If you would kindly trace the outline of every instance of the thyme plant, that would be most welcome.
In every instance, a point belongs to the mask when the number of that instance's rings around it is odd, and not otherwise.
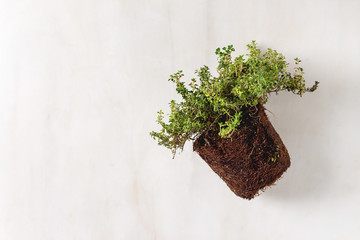
[[[300,96],[306,92],[312,92],[317,89],[319,82],[316,81],[314,85],[310,88],[306,88],[303,73],[303,68],[300,67],[301,60],[295,57],[295,66],[293,74],[287,71],[288,64],[285,60],[285,56],[269,48],[263,55],[254,40],[247,46],[249,53],[245,55],[241,55],[233,59],[231,55],[234,50],[233,44],[221,49],[216,49],[215,53],[218,59],[217,76],[212,76],[208,67],[204,66],[195,71],[198,79],[193,78],[188,87],[181,79],[183,76],[182,70],[170,76],[169,80],[175,83],[177,93],[181,95],[182,101],[177,103],[174,99],[170,103],[170,112],[167,123],[164,120],[164,114],[161,110],[158,112],[157,123],[161,125],[161,130],[157,132],[153,130],[150,134],[159,144],[171,149],[174,156],[178,149],[182,149],[187,140],[194,140],[198,136],[205,132],[210,130],[217,131],[222,138],[230,138],[234,132],[241,123],[242,117],[242,109],[245,107],[250,107],[266,103],[271,92],[289,91]]]

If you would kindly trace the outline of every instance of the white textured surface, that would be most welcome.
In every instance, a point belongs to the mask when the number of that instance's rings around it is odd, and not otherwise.
[[[70,0],[49,1],[43,0],[0,0],[0,239],[18,240],[79,239],[83,240],[154,239],[164,240],[193,239],[360,239],[360,190],[359,178],[360,166],[359,131],[360,1],[309,1],[189,1],[104,0],[100,1]],[[256,39],[263,50],[269,47],[279,50],[290,60],[295,57],[301,57],[309,85],[318,79],[321,83],[318,91],[300,98],[287,93],[272,97],[267,107],[273,114],[268,113],[292,156],[292,166],[278,184],[250,202],[236,197],[197,155],[191,151],[191,144],[187,145],[185,151],[172,161],[169,151],[158,146],[149,136],[149,131],[157,128],[155,121],[157,109],[165,109],[176,91],[167,80],[169,74],[182,68],[189,79],[194,69],[204,64],[214,68],[216,61],[213,53],[216,47],[234,44],[239,54],[252,39]]]

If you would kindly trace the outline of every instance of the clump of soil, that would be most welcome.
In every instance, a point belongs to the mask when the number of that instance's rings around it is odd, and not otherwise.
[[[199,136],[193,144],[193,148],[218,175],[225,181],[228,186],[236,195],[246,199],[251,199],[266,187],[272,185],[287,169],[290,165],[290,157],[287,150],[280,137],[270,122],[263,107],[260,103],[257,107],[243,109],[242,121],[237,131],[233,133],[231,139],[222,139],[217,132],[210,131]]]

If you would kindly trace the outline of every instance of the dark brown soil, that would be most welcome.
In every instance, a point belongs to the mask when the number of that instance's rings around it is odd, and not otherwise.
[[[287,150],[280,137],[268,119],[262,105],[258,105],[257,108],[248,109],[244,109],[243,114],[242,121],[237,131],[233,134],[231,139],[221,139],[217,132],[208,132],[203,134],[194,142],[193,147],[211,168],[215,172],[223,179],[231,190],[237,195],[246,199],[251,199],[266,187],[272,185],[287,169],[290,165],[290,157]]]

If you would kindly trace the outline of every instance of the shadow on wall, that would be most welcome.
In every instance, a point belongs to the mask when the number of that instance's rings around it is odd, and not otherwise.
[[[342,84],[335,84],[340,81],[336,79],[328,81],[318,78],[311,78],[320,82],[319,89],[313,93],[307,93],[301,98],[290,93],[279,94],[278,96],[271,96],[269,104],[266,106],[271,112],[267,113],[271,121],[287,147],[291,158],[291,166],[279,181],[273,186],[265,191],[261,197],[270,198],[278,198],[305,201],[304,200],[312,201],[322,199],[330,196],[329,192],[338,191],[333,186],[334,176],[336,169],[337,155],[341,154],[341,150],[338,146],[338,142],[341,137],[339,127],[340,123],[344,125],[344,116],[347,116],[353,112],[353,108],[349,103],[352,97],[347,94],[351,91],[357,93],[352,85],[350,90],[342,80]]]

